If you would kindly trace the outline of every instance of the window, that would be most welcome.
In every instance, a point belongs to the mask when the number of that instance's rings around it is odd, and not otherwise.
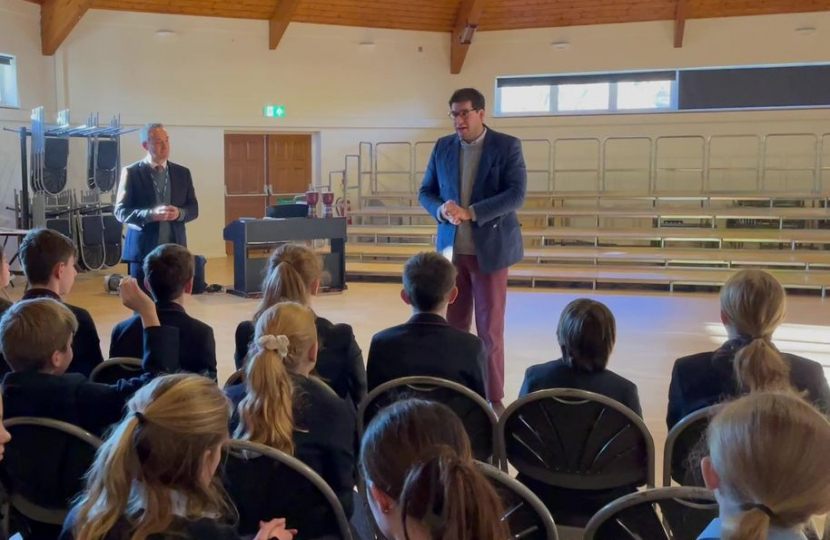
[[[643,82],[621,82],[617,84],[617,110],[671,109],[672,81],[645,81]]]
[[[666,111],[701,111],[796,108],[830,108],[830,64],[799,64],[795,65],[699,68],[654,72],[628,72],[506,77],[496,78],[496,116],[643,113]]]
[[[0,107],[4,107],[15,108],[19,107],[16,70],[16,60],[14,56],[0,54]]]
[[[590,84],[568,84],[558,85],[557,110],[563,112],[609,110],[610,83],[592,83]]]

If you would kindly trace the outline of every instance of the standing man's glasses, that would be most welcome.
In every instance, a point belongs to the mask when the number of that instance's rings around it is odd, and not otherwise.
[[[465,120],[469,114],[476,111],[481,109],[466,109],[459,111],[452,111],[448,112],[448,116],[454,119],[460,117]]]

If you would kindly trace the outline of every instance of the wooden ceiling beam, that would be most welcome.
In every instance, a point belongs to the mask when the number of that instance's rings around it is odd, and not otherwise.
[[[278,0],[278,3],[269,22],[269,49],[274,50],[277,48],[300,3],[300,0]]]
[[[674,34],[674,48],[682,48],[684,40],[686,20],[687,18],[687,0],[677,0],[677,4],[675,17]]]
[[[47,56],[52,56],[68,36],[92,4],[92,0],[44,0],[41,6],[41,37],[42,55]]]
[[[463,65],[474,35],[478,27],[479,21],[485,6],[486,0],[462,0],[461,4],[451,37],[451,74],[460,74]]]

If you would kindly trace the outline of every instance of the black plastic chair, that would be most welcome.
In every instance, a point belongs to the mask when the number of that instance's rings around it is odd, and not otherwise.
[[[693,458],[704,450],[701,445],[705,444],[705,434],[712,417],[720,410],[721,405],[714,405],[694,412],[686,416],[671,429],[665,441],[663,467],[663,486],[670,487],[673,480],[682,486],[704,487],[702,476],[699,467],[699,461]]]
[[[512,540],[558,540],[557,530],[553,518],[543,502],[524,485],[501,470],[481,462],[477,462],[478,467],[487,478],[501,498],[505,511],[502,521],[506,522],[509,528]]]
[[[499,453],[519,472],[519,480],[526,484],[549,508],[558,526],[583,527],[594,513],[607,503],[642,486],[653,487],[655,475],[653,440],[641,417],[615,400],[595,393],[572,389],[552,389],[532,393],[510,405],[500,419],[498,430]]]
[[[584,540],[695,540],[719,513],[719,509],[713,493],[705,488],[691,487],[661,487],[628,495],[609,504],[598,512],[590,521],[585,529]]]
[[[96,452],[102,443],[100,439],[76,426],[52,419],[31,417],[17,417],[5,421],[4,425],[12,435],[12,439],[5,447],[4,459],[0,464],[0,483],[7,496],[12,512],[12,530],[3,532],[21,532],[24,537],[38,537],[45,534],[58,534],[70,509],[73,500],[83,489],[83,477],[94,461]]]
[[[245,441],[233,440],[226,445],[226,457],[223,472],[223,485],[239,510],[238,530],[242,536],[256,534],[259,521],[275,518],[285,518],[288,528],[298,528],[298,540],[307,540],[323,537],[349,540],[353,539],[348,519],[340,502],[330,486],[314,471],[298,459],[270,447]]]
[[[495,442],[498,420],[495,414],[484,399],[476,393],[460,384],[439,378],[418,376],[395,379],[377,387],[366,396],[360,404],[358,410],[358,432],[361,440],[365,428],[381,409],[399,400],[410,398],[417,398],[445,404],[459,416],[471,441],[473,455],[477,460],[501,466],[503,460]]]
[[[141,359],[129,357],[113,357],[95,366],[90,374],[89,379],[92,382],[112,385],[123,379],[127,379],[140,376],[143,372]]]

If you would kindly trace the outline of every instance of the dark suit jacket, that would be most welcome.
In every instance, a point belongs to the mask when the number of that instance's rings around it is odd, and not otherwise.
[[[180,304],[172,302],[157,303],[157,311],[161,325],[179,328],[179,338],[178,363],[181,370],[199,374],[216,380],[217,368],[214,333],[212,327],[188,315]],[[113,329],[109,353],[109,357],[135,357],[139,358],[143,356],[143,326],[139,315],[135,315],[117,324]]]
[[[667,423],[669,430],[683,418],[696,410],[728,400],[744,394],[745,390],[739,387],[733,368],[733,358],[742,345],[742,340],[729,340],[716,351],[696,354],[678,359],[674,364],[669,391],[669,399],[667,417]],[[801,392],[806,392],[806,398],[825,413],[830,412],[830,390],[821,365],[814,361],[794,355],[783,353],[783,357],[790,367],[790,377],[793,387]]]
[[[334,491],[348,515],[352,515],[358,442],[357,437],[355,412],[349,404],[337,396],[322,381],[291,374],[295,389],[293,400],[295,457],[305,463],[322,477]],[[276,511],[279,500],[272,500],[274,487],[269,485],[261,475],[251,477],[231,479],[234,502],[251,519],[259,519]],[[231,423],[231,434],[238,424],[237,407],[246,394],[246,384],[240,384],[224,389],[234,406],[234,414]],[[240,531],[245,532],[251,529],[251,523],[240,524]],[[304,525],[306,530],[313,526],[312,520]],[[283,492],[285,487],[280,484],[276,489]],[[304,537],[311,538],[308,534],[308,529]],[[300,528],[299,524],[290,526]]]
[[[642,417],[642,411],[637,386],[632,382],[607,369],[599,372],[588,372],[573,368],[567,366],[561,358],[557,360],[529,367],[526,372],[519,396],[520,398],[532,392],[557,388],[567,388],[587,391],[595,393],[611,398],[624,405]]]
[[[361,350],[357,343],[351,326],[344,324],[335,324],[318,316],[315,321],[317,330],[319,347],[317,359],[316,372],[341,398],[348,399],[356,408],[367,392],[366,371]],[[235,359],[237,370],[242,368],[255,332],[254,325],[251,321],[243,321],[238,325],[235,336]]]
[[[369,351],[367,367],[368,391],[384,383],[401,377],[414,376],[428,376],[437,377],[459,383],[485,397],[486,354],[483,342],[475,335],[453,328],[441,316],[427,313],[413,315],[407,323],[384,330],[374,335]]]
[[[128,226],[122,252],[122,259],[127,262],[141,263],[147,254],[158,246],[159,223],[150,220],[150,211],[157,205],[155,189],[149,165],[142,160],[127,166],[122,172],[117,194],[115,209],[115,216],[119,221]],[[185,210],[184,221],[169,222],[175,244],[187,246],[185,223],[195,220],[198,216],[199,211],[190,171],[184,167],[168,161],[168,166],[170,181],[170,204]]]
[[[88,377],[94,368],[103,361],[99,337],[94,321],[87,310],[65,303],[75,316],[78,322],[78,328],[73,338],[73,359],[67,371],[71,373],[78,373]],[[43,297],[61,301],[60,296],[47,289],[35,288],[28,290],[21,299],[25,300]],[[5,366],[4,373],[12,370]]]
[[[473,239],[480,268],[487,274],[523,260],[523,246],[521,230],[516,210],[522,207],[526,195],[527,175],[520,139],[488,129],[483,142],[484,146],[473,188],[470,206],[474,209],[477,219],[472,223]],[[437,140],[419,191],[419,200],[428,213],[438,220],[437,251],[442,252],[454,245],[456,226],[439,218],[439,207],[448,200],[453,200],[460,204],[459,154],[461,150],[461,143],[458,135],[449,135]]]
[[[122,417],[125,404],[139,388],[151,380],[159,373],[171,373],[177,371],[178,332],[176,328],[161,326],[147,329],[144,333],[145,347],[143,366],[146,372],[138,377],[119,381],[115,386],[89,382],[83,375],[75,373],[57,375],[35,372],[11,372],[3,378],[2,389],[5,418],[28,416],[51,418],[79,426],[100,437],[104,434],[109,426],[119,421]]]

